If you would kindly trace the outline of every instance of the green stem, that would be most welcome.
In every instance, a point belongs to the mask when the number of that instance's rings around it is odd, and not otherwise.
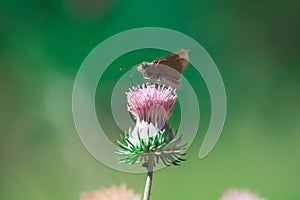
[[[151,189],[153,177],[154,158],[154,155],[150,153],[148,157],[147,171],[147,175],[145,187],[144,192],[143,200],[148,200],[150,199]]]

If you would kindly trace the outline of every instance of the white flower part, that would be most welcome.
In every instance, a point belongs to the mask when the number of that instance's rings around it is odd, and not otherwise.
[[[147,142],[149,137],[153,137],[160,133],[160,129],[156,126],[154,124],[143,121],[137,121],[136,125],[132,131],[129,137],[130,143],[131,141],[134,145],[138,145],[140,144],[139,139],[139,137],[145,141]]]
[[[168,119],[168,115],[166,110],[165,110],[164,106],[163,106],[159,104],[154,104],[156,105],[152,105],[147,113],[146,112],[147,121],[152,123],[156,127],[160,130],[162,130],[166,123]]]

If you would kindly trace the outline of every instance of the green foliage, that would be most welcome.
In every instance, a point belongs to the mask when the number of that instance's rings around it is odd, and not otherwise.
[[[120,163],[127,163],[129,164],[140,163],[144,164],[148,162],[148,158],[149,154],[154,155],[155,159],[155,164],[159,164],[161,160],[166,166],[175,165],[179,165],[181,161],[185,161],[186,160],[180,157],[185,156],[186,144],[180,145],[181,139],[182,141],[182,136],[176,137],[176,136],[168,140],[170,131],[164,131],[153,137],[149,137],[146,139],[141,138],[138,134],[138,139],[135,145],[132,141],[131,132],[125,133],[125,137],[121,135],[122,140],[118,142],[121,149],[116,152],[124,157],[120,158]]]

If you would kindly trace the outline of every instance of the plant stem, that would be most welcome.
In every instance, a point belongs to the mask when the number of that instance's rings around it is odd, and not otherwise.
[[[147,176],[145,186],[143,200],[149,200],[150,198],[151,190],[153,175],[154,158],[154,155],[150,153],[148,156],[147,171]]]

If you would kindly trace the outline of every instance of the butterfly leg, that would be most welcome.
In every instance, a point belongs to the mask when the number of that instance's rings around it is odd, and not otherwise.
[[[158,86],[158,85],[162,85],[162,82],[159,80],[154,80],[154,82],[153,80],[154,84]]]
[[[161,59],[157,61],[156,65],[157,65],[161,62],[166,60],[168,59]]]
[[[133,74],[131,74],[130,77],[130,81],[133,87],[135,84],[133,82]]]
[[[150,84],[150,80],[151,80],[149,77],[145,76],[143,76],[145,85],[149,85]]]

